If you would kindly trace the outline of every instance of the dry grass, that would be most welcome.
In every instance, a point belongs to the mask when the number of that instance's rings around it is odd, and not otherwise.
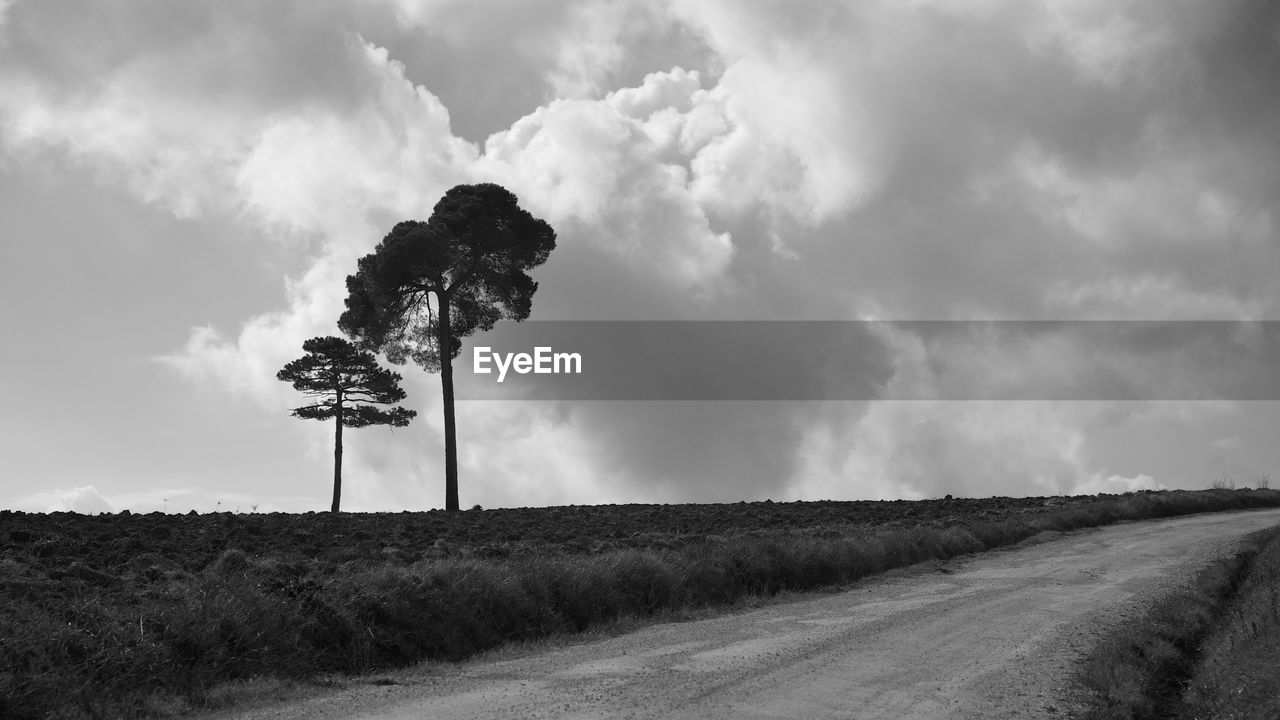
[[[512,642],[601,627],[625,618],[725,605],[748,597],[837,585],[895,568],[1009,545],[1046,531],[1062,531],[1126,520],[1251,507],[1280,506],[1280,491],[1203,491],[1141,494],[1109,498],[1031,519],[832,535],[784,533],[713,538],[678,548],[512,558],[442,558],[384,565],[295,563],[228,550],[198,573],[171,572],[134,587],[79,584],[57,604],[16,595],[7,600],[0,625],[0,717],[13,719],[154,717],[230,702],[220,686],[256,679],[303,679],[330,673],[367,672],[432,659],[459,659]],[[0,568],[0,579],[24,588],[20,568]]]
[[[1236,555],[1213,562],[1198,572],[1187,586],[1168,594],[1093,649],[1081,665],[1078,680],[1093,693],[1094,706],[1087,716],[1090,720],[1142,720],[1148,718],[1252,718],[1274,720],[1280,713],[1280,527],[1247,536]]]
[[[1200,649],[1200,657],[1186,692],[1183,718],[1217,718],[1223,720],[1273,720],[1280,717],[1280,530],[1272,532],[1250,563],[1247,573],[1224,614],[1217,617],[1212,630]]]

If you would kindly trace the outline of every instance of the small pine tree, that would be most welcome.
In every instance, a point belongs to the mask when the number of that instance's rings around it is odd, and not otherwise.
[[[291,415],[304,419],[335,420],[334,487],[331,512],[339,512],[341,489],[342,427],[358,428],[378,424],[400,427],[407,426],[417,412],[399,407],[383,409],[367,403],[389,405],[405,399],[405,392],[399,387],[400,375],[379,366],[374,354],[360,350],[347,340],[331,336],[311,338],[302,345],[307,354],[289,363],[277,373],[277,379],[292,383],[295,389],[315,398],[315,403],[292,410]]]

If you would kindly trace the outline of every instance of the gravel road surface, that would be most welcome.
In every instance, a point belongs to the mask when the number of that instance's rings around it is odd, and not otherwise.
[[[934,718],[1064,718],[1080,707],[1067,682],[1073,661],[1109,628],[1209,559],[1230,552],[1241,535],[1280,523],[1280,510],[1261,510],[1131,523],[1059,535],[1007,549],[863,581],[838,593],[798,595],[727,615],[649,626],[624,635],[525,649],[461,664],[437,664],[372,676],[394,685],[359,679],[313,696],[206,717],[219,720],[371,720],[593,718],[888,718],[911,720]]]

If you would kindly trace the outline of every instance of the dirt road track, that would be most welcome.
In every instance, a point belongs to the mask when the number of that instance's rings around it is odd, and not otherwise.
[[[1211,557],[1229,552],[1242,535],[1280,523],[1280,510],[1262,510],[1132,523],[1058,536],[1054,539],[861,583],[841,593],[808,596],[731,615],[648,627],[627,635],[452,666],[437,666],[392,674],[398,685],[357,684],[336,692],[275,706],[215,716],[221,720],[364,720],[592,718],[899,718],[1068,718],[1077,704],[1066,690],[1072,661],[1113,623]]]

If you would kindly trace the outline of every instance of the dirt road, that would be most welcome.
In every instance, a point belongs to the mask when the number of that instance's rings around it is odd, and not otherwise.
[[[1280,523],[1280,509],[1133,523],[1063,535],[1045,541],[864,582],[837,594],[810,595],[721,617],[651,626],[626,635],[457,665],[439,665],[387,675],[400,684],[381,686],[363,682],[324,695],[217,717],[229,720],[363,720],[591,718],[1068,718],[1076,704],[1065,690],[1072,661],[1111,624],[1209,558],[1227,552],[1246,533]]]

